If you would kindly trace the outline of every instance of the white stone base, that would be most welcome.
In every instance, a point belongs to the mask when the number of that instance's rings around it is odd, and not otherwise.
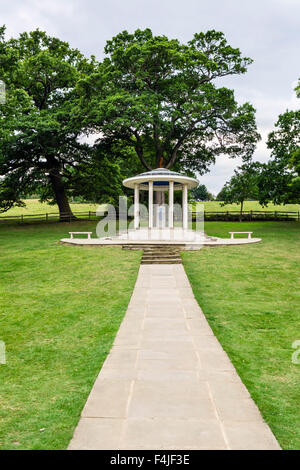
[[[192,247],[200,247],[206,245],[210,246],[237,245],[261,242],[261,238],[238,238],[234,239],[228,238],[225,239],[216,237],[207,236],[204,232],[179,228],[170,229],[166,228],[162,229],[156,229],[141,228],[134,230],[130,230],[112,237],[94,238],[89,239],[85,238],[66,238],[59,240],[63,243],[78,245],[116,245],[133,244],[137,245],[154,244],[172,244],[176,245],[180,244],[185,245],[188,250]]]
[[[202,242],[212,238],[211,237],[207,237],[204,232],[180,228],[155,228],[151,229],[145,228],[140,228],[136,230],[130,230],[124,233],[120,233],[117,237],[112,237],[113,239],[117,239],[131,241],[166,241],[191,242],[189,241]]]

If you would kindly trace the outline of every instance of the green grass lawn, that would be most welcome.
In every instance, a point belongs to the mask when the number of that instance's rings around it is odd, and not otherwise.
[[[15,207],[4,213],[0,214],[0,218],[7,216],[30,215],[52,213],[58,213],[58,209],[57,205],[50,205],[46,203],[41,203],[36,199],[25,199],[26,206],[25,208]],[[267,207],[263,207],[256,201],[246,201],[244,204],[244,210],[246,211],[250,210],[289,211],[300,211],[300,204],[274,205],[270,203]],[[221,206],[219,201],[211,201],[207,202],[204,202],[205,210],[210,211],[236,211],[240,210],[240,206],[237,204],[229,204],[225,206]],[[70,203],[71,207],[74,212],[79,212],[96,211],[98,204],[76,203]]]
[[[0,364],[0,449],[64,449],[68,445],[89,392],[113,341],[127,307],[135,282],[139,266],[140,252],[126,251],[116,248],[71,247],[59,244],[58,240],[67,235],[69,230],[95,230],[95,223],[80,222],[69,224],[45,224],[30,226],[0,227],[1,260],[0,265],[1,287],[0,340],[5,341],[7,350],[6,364]]]
[[[5,341],[7,349],[7,363],[0,366],[0,449],[63,449],[68,445],[89,392],[107,354],[127,307],[137,274],[141,253],[106,247],[72,247],[59,244],[57,240],[67,236],[69,229],[95,231],[95,222],[81,222],[67,224],[58,223],[10,227],[0,226],[0,271],[1,281],[0,340]],[[184,264],[195,294],[215,333],[232,360],[240,375],[283,448],[300,450],[300,365],[292,363],[292,342],[300,338],[300,317],[299,310],[300,224],[292,222],[242,222],[242,230],[250,230],[263,239],[262,243],[244,246],[205,248],[198,252],[183,252]],[[241,224],[225,222],[205,222],[205,229],[208,234],[228,237],[228,231],[239,231]]]
[[[184,265],[195,295],[213,330],[228,354],[268,424],[284,449],[300,449],[300,364],[293,364],[291,358],[294,351],[291,344],[296,340],[300,340],[300,284],[299,280],[300,258],[300,224],[291,222],[260,222],[250,223],[242,222],[242,229],[254,231],[254,236],[262,237],[262,242],[254,245],[230,247],[204,248],[198,252],[183,252]],[[228,231],[239,231],[241,224],[222,222],[205,222],[205,230],[208,235],[228,236]]]

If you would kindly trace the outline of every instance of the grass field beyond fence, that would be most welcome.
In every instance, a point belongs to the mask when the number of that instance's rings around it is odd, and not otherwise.
[[[0,215],[0,217],[27,215],[58,213],[58,209],[57,205],[50,205],[46,203],[41,203],[36,199],[28,199],[23,201],[27,204],[25,208],[19,207],[15,207]],[[266,207],[261,206],[257,201],[246,201],[244,204],[244,211],[255,211],[259,210],[266,211],[291,211],[295,212],[300,211],[300,204],[294,204],[278,205],[270,204]],[[239,211],[241,207],[237,204],[229,204],[223,207],[219,201],[210,201],[202,203],[200,202],[196,204],[204,204],[205,210],[208,211]],[[81,212],[96,211],[98,204],[80,203],[70,203],[72,210],[76,212]]]
[[[264,208],[255,201],[249,201],[245,204],[245,208],[241,214],[238,205],[233,204],[222,206],[220,202],[212,201],[204,203],[193,203],[190,215],[195,222],[198,213],[202,213],[204,205],[204,219],[207,221],[258,221],[265,220],[274,221],[272,220],[300,221],[300,205],[289,205],[281,206],[269,205],[268,208]],[[60,216],[56,205],[42,204],[37,200],[26,200],[27,207],[23,208],[14,208],[4,213],[0,214],[0,224],[17,224],[48,222],[52,223],[60,220]],[[96,211],[99,206],[95,204],[81,203],[73,203],[71,206],[74,216],[78,219],[85,220],[95,220],[98,218]],[[72,218],[70,214],[60,214],[63,217],[71,222]],[[106,205],[101,205],[103,210]]]

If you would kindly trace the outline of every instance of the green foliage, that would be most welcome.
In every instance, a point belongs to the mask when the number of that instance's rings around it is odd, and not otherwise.
[[[300,78],[298,82],[298,83],[295,89],[297,97],[300,98]]]
[[[209,192],[204,184],[202,184],[194,188],[190,191],[190,197],[196,201],[208,201],[213,200],[213,195]]]
[[[268,137],[268,147],[271,151],[271,156],[273,157],[274,161],[287,167],[293,154],[300,146],[300,110],[296,111],[287,111],[283,114],[279,116],[278,120],[275,125],[275,130],[270,133]]]
[[[71,182],[72,188],[72,194],[75,196],[82,196],[86,200],[99,203],[108,203],[118,206],[118,197],[123,194],[122,187],[122,176],[118,164],[112,162],[106,157],[94,158],[90,165],[84,165],[78,167]]]
[[[259,167],[259,163],[254,163],[250,164],[245,164],[241,166],[238,170],[235,170],[234,175],[224,186],[220,192],[217,197],[218,200],[222,201],[221,205],[236,203],[241,204],[241,212],[243,208],[244,201],[249,199],[256,200],[258,196],[257,175],[257,171]]]
[[[0,75],[6,85],[8,99],[0,107],[0,174],[4,176],[0,184],[0,210],[5,211],[10,207],[21,204],[21,196],[39,193],[42,200],[58,204],[61,213],[71,213],[67,196],[87,198],[91,200],[115,200],[121,191],[120,184],[122,176],[130,176],[144,167],[166,166],[204,173],[221,153],[250,159],[258,137],[255,126],[254,109],[247,103],[238,107],[231,90],[215,85],[216,80],[229,75],[245,73],[252,60],[242,57],[240,51],[228,45],[223,34],[215,31],[196,34],[186,45],[161,35],[154,37],[149,29],[130,34],[125,31],[108,41],[105,50],[107,56],[102,63],[97,63],[93,57],[88,60],[76,49],[72,49],[67,43],[38,30],[22,34],[16,39],[5,40],[5,27],[0,27]],[[87,133],[101,132],[101,136],[93,148],[82,141],[83,131]]]
[[[19,203],[21,194],[31,194],[43,187],[43,198],[55,200],[61,212],[70,212],[67,195],[73,175],[77,170],[77,165],[90,165],[90,147],[80,141],[82,124],[78,115],[76,120],[72,117],[74,105],[74,89],[79,79],[86,77],[94,68],[94,59],[89,61],[76,49],[72,49],[67,43],[55,38],[47,36],[44,32],[37,30],[30,33],[22,33],[18,38],[5,41],[4,28],[0,30],[0,75],[6,84],[7,96],[6,103],[0,106],[0,174],[6,177],[1,180],[2,194],[0,205],[2,210]],[[4,188],[10,188],[9,192]]]
[[[107,43],[105,50],[107,56],[95,73],[79,82],[78,88],[81,98],[77,111],[85,116],[84,124],[87,131],[96,129],[104,135],[103,139],[120,140],[135,151],[142,165],[148,169],[161,166],[171,169],[176,163],[183,168],[202,173],[207,171],[210,164],[214,162],[217,155],[226,153],[231,156],[240,156],[246,160],[250,159],[258,139],[253,108],[247,103],[239,107],[231,90],[216,85],[217,79],[230,75],[245,73],[251,59],[242,57],[240,51],[228,45],[222,33],[214,31],[196,34],[193,39],[186,44],[181,44],[177,39],[169,39],[165,36],[154,36],[149,28],[143,31],[138,30],[133,34],[123,31]]]
[[[18,190],[15,184],[15,175],[11,175],[8,179],[8,177],[2,181],[0,181],[0,213],[8,211],[13,205],[17,207],[24,207],[25,205],[21,198],[22,196]]]
[[[275,125],[275,130],[270,133],[268,137],[268,146],[271,151],[271,160],[266,164],[262,166],[261,172],[258,185],[259,187],[259,200],[263,205],[272,200],[275,204],[282,203],[300,203],[299,160],[300,138],[300,110],[292,111],[287,110],[284,114],[280,115]],[[296,90],[299,97],[299,84]]]
[[[300,147],[298,147],[292,154],[292,156],[290,160],[290,167],[293,172],[294,176],[289,186],[290,199],[300,202]]]

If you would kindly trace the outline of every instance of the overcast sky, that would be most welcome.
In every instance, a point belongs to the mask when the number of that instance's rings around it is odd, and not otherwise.
[[[255,60],[246,74],[224,80],[224,85],[234,89],[239,103],[249,101],[257,109],[257,124],[262,137],[255,154],[255,160],[267,161],[269,154],[265,141],[279,114],[288,109],[300,108],[293,90],[300,75],[300,0],[215,0],[48,0],[13,0],[7,3],[2,0],[0,4],[0,25],[5,24],[7,28],[7,36],[15,36],[22,32],[39,28],[68,42],[88,55],[93,54],[100,60],[103,56],[103,48],[108,39],[125,29],[131,32],[138,28],[143,29],[150,26],[154,34],[177,38],[184,42],[190,40],[195,32],[217,29],[224,32],[230,45],[240,48],[243,54]],[[201,182],[205,184],[209,190],[216,194],[233,173],[234,168],[240,163],[236,160],[220,157],[208,174],[201,177]]]

